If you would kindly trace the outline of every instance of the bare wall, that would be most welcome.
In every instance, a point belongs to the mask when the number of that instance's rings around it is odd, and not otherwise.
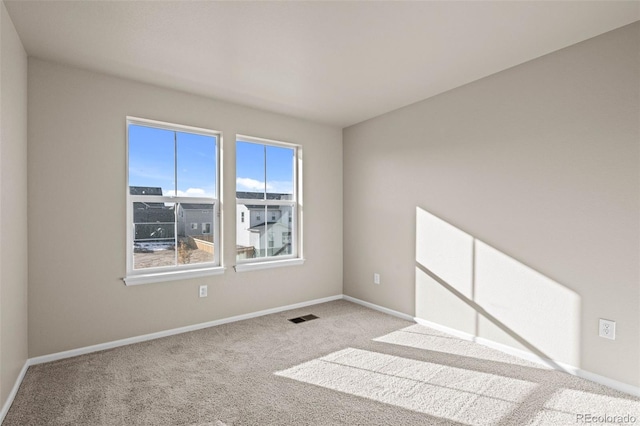
[[[636,386],[640,385],[640,160],[639,156],[640,78],[640,23],[635,23],[421,102],[344,129],[344,293],[377,304],[516,347],[524,346],[494,325],[497,318],[530,343],[541,335],[549,348],[554,340],[567,344],[561,357],[585,370]],[[434,264],[437,253],[421,250],[442,227],[429,227],[435,216],[459,231],[462,250],[467,261],[458,264],[460,269],[474,268],[468,275],[447,269],[468,280],[482,280],[482,294],[458,292],[433,280],[423,280],[423,263]],[[543,316],[564,307],[550,296],[560,294],[572,308],[566,313],[556,312],[554,318],[566,318],[570,325],[563,323],[539,333],[546,324]],[[536,293],[538,306],[525,306],[522,291],[505,298],[503,293],[529,284],[544,286],[545,290]],[[617,339],[613,341],[597,337],[598,317],[617,321]],[[456,252],[455,243],[444,237],[437,243]],[[425,218],[427,224],[416,231],[416,216]],[[381,285],[373,285],[373,272],[381,273]],[[464,300],[466,296],[476,305],[472,310]],[[529,314],[526,325],[519,310]],[[437,231],[423,236],[422,228]],[[425,259],[417,259],[416,245]],[[483,309],[493,318],[477,314]]]
[[[0,408],[4,405],[11,390],[27,358],[27,220],[25,212],[27,211],[27,56],[5,7],[4,3],[0,2],[0,93],[0,251]]]
[[[340,129],[131,81],[29,58],[29,258],[29,357],[37,356],[339,294],[342,290],[342,137]],[[224,275],[205,278],[126,287],[121,280],[125,273],[125,189],[126,127],[124,118],[128,115],[212,129],[223,132],[223,165],[224,263],[227,268]],[[241,273],[234,272],[235,256],[235,133],[302,144],[304,159],[304,265]],[[209,284],[208,298],[198,298],[199,284]]]

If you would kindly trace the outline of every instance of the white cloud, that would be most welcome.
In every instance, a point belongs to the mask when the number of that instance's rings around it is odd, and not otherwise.
[[[238,177],[236,181],[238,188],[249,191],[263,191],[265,188],[265,183],[254,179],[248,178],[244,178]],[[269,184],[267,184],[267,190],[271,190],[274,188]]]
[[[178,190],[178,196],[202,196],[206,195],[206,193],[204,189],[198,188],[189,188],[185,191]]]
[[[208,197],[213,198],[214,194],[208,192],[201,188],[188,188],[186,191],[178,190],[176,195],[186,197]],[[167,190],[163,189],[163,195],[174,195],[173,190]]]
[[[265,183],[256,179],[240,177],[236,179],[237,189],[241,191],[264,191],[265,187]],[[267,191],[273,193],[291,193],[293,186],[292,181],[268,181],[266,187]]]
[[[271,192],[276,193],[292,193],[293,187],[293,185],[291,181],[268,181],[267,186]]]

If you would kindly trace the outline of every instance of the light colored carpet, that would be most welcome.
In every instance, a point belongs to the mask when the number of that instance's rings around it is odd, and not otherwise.
[[[305,308],[30,367],[3,425],[190,425],[213,426],[258,425],[545,425],[580,424],[580,416],[635,416],[640,425],[640,399],[613,390],[527,361],[344,301],[337,301]],[[286,319],[312,313],[321,318],[299,324],[290,323]]]

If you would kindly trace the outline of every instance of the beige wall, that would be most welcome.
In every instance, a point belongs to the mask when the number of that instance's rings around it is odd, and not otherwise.
[[[502,343],[541,352],[586,370],[633,385],[640,386],[640,280],[639,79],[640,23],[636,23],[344,130],[344,293],[365,300]],[[614,342],[597,337],[598,317],[617,321],[617,338]],[[438,268],[450,281],[439,282],[428,274]],[[440,245],[451,256],[439,259],[436,246]],[[382,284],[373,285],[373,272],[381,273]]]
[[[3,406],[27,358],[27,220],[25,212],[27,211],[27,57],[6,9],[4,3],[0,2],[0,134],[0,344],[0,407]]]
[[[296,119],[30,58],[29,63],[29,282],[29,357],[37,356],[329,296],[342,294],[342,139],[341,130]],[[223,276],[126,287],[121,280],[125,273],[125,157],[125,119],[128,115],[213,129],[223,132],[224,190],[224,260],[227,270]],[[297,143],[303,146],[304,164],[304,265],[236,274],[232,267],[235,263],[235,172],[235,133]],[[208,298],[198,298],[199,284],[209,284]]]

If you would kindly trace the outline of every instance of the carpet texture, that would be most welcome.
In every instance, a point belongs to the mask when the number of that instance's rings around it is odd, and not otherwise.
[[[608,416],[610,421],[633,417],[640,426],[640,399],[455,337],[344,301],[317,305],[30,367],[3,425],[191,425],[208,426],[265,425],[574,425],[590,416]],[[319,319],[293,324],[286,319],[315,313]]]

